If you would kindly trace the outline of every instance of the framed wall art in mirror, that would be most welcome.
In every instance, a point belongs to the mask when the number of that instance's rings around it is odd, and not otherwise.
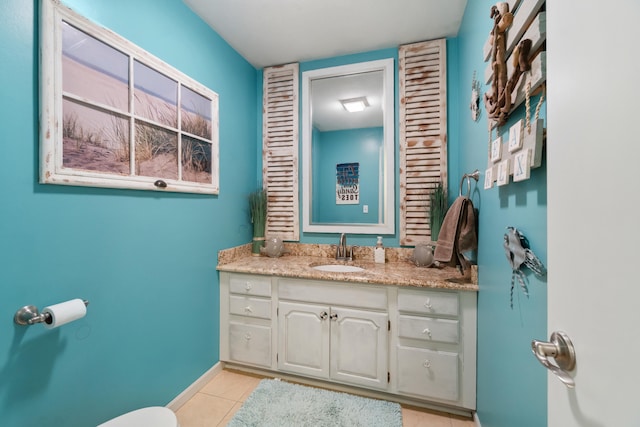
[[[42,0],[41,14],[40,139],[40,183],[212,194],[219,194],[218,95],[214,92],[120,36],[91,22],[54,0]]]
[[[393,234],[395,229],[394,174],[394,59],[372,61],[306,71],[302,72],[302,172],[303,232],[372,234]],[[350,178],[346,186],[338,165],[358,165],[357,179]],[[346,194],[349,198],[349,203],[341,203]],[[355,105],[357,111],[353,112],[351,103]]]

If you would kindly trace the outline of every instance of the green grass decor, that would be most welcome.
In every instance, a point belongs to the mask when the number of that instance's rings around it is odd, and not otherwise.
[[[431,241],[437,241],[441,226],[448,208],[447,195],[442,181],[439,181],[429,195],[430,199],[430,211],[429,216],[431,235]]]
[[[251,221],[253,225],[253,231],[252,254],[255,255],[260,255],[260,248],[264,245],[267,208],[267,192],[263,189],[259,189],[249,194],[249,201],[251,217]]]

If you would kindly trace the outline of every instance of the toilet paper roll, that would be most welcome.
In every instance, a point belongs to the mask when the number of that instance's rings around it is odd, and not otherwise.
[[[84,317],[86,314],[86,305],[82,299],[75,299],[46,307],[41,312],[50,314],[45,321],[44,328],[51,329]]]

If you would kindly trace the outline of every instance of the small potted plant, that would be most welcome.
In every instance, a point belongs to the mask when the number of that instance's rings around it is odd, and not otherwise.
[[[253,227],[252,256],[259,256],[261,247],[264,245],[265,237],[265,229],[267,209],[267,194],[265,189],[259,189],[249,194],[249,201],[251,217],[251,220]]]
[[[447,197],[443,182],[440,180],[436,185],[429,195],[430,201],[430,209],[429,216],[431,235],[431,241],[437,241],[441,226],[448,208]]]

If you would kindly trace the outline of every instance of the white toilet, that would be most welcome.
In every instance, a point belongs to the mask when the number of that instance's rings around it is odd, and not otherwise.
[[[173,411],[165,407],[148,407],[129,412],[99,425],[98,427],[180,427],[176,416]]]

